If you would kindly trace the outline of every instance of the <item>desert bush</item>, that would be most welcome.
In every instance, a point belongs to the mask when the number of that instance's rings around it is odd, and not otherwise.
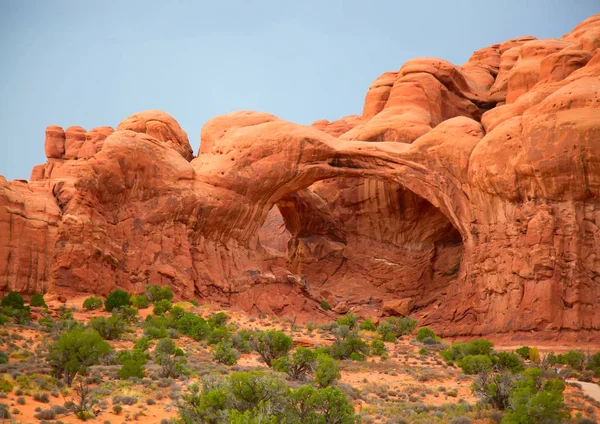
[[[37,307],[42,307],[47,308],[47,305],[43,297],[44,296],[37,292],[32,295],[30,302],[30,306]]]
[[[130,306],[131,302],[129,293],[119,289],[117,289],[108,295],[104,303],[106,311],[110,312],[111,311],[116,308],[126,307]]]
[[[138,402],[138,398],[133,396],[126,396],[116,395],[112,397],[112,401],[113,405],[119,404],[123,405],[127,405],[130,406],[135,404]]]
[[[145,294],[147,298],[151,303],[155,303],[162,300],[166,300],[171,301],[174,295],[173,294],[172,289],[168,286],[148,285]]]
[[[512,372],[517,373],[523,371],[524,367],[523,363],[517,354],[513,353],[505,352],[499,352],[494,358],[495,366],[500,370],[508,370]]]
[[[252,337],[251,344],[253,348],[261,357],[268,366],[271,366],[271,362],[276,359],[286,356],[290,351],[292,344],[292,338],[282,332],[274,330],[270,330],[265,332],[259,332]]]
[[[47,393],[39,392],[35,392],[33,396],[33,399],[41,403],[49,403],[50,401],[49,395]]]
[[[153,314],[156,315],[162,315],[166,312],[170,310],[172,308],[172,304],[170,300],[164,299],[160,299],[162,300],[159,300],[154,303]]]
[[[465,374],[472,375],[482,372],[489,372],[492,368],[493,364],[491,358],[486,355],[468,355],[461,358],[458,362],[459,367],[462,369]]]
[[[485,355],[489,356],[493,347],[493,343],[483,339],[475,340],[464,343],[454,343],[450,348],[440,352],[441,356],[447,361],[457,361],[468,355]]]
[[[148,297],[144,294],[140,295],[135,295],[131,296],[131,305],[139,309],[145,309],[149,307],[150,303]]]
[[[144,378],[145,374],[146,357],[143,351],[134,350],[132,353],[125,351],[120,352],[119,359],[122,365],[118,372],[119,378],[126,380],[132,377]]]
[[[358,417],[354,415],[354,411],[345,394],[338,388],[315,389],[311,386],[303,386],[295,390],[289,390],[281,380],[270,374],[258,371],[243,373],[234,373],[222,381],[204,381],[202,390],[198,384],[191,385],[189,391],[178,404],[178,413],[180,421],[184,423],[201,422],[218,422],[217,417],[228,417],[227,422],[237,424],[263,423],[270,424],[283,422],[296,423],[302,422],[313,423],[326,423],[353,424],[358,422]]]
[[[240,352],[232,346],[231,342],[227,341],[221,341],[214,346],[212,352],[212,356],[214,361],[230,366],[236,364],[236,363],[240,356]]]
[[[371,353],[374,355],[381,356],[385,354],[387,350],[386,350],[384,341],[378,340],[373,340],[371,344]]]
[[[209,317],[208,322],[209,326],[214,328],[215,327],[221,327],[226,325],[230,318],[225,312],[219,312],[214,314],[213,314]]]
[[[354,330],[356,327],[358,323],[358,316],[352,313],[349,313],[344,316],[337,319],[336,322],[339,326],[347,326],[350,330]]]
[[[86,298],[83,304],[83,308],[87,309],[88,310],[93,310],[100,309],[102,306],[103,302],[101,298],[97,297],[90,297]]]
[[[320,307],[324,310],[329,311],[327,310],[331,310],[331,306],[329,304],[326,300],[322,300],[320,303]]]
[[[292,379],[302,381],[306,379],[308,375],[313,373],[316,367],[316,354],[310,349],[302,347],[297,347],[293,354],[272,360],[272,368],[278,371],[284,372]]]
[[[522,347],[515,350],[515,353],[524,359],[529,359],[530,346],[523,346]]]
[[[172,377],[177,378],[188,371],[185,366],[187,362],[184,356],[184,352],[178,348],[172,339],[168,338],[163,338],[158,343],[154,351],[155,358],[154,362],[160,366],[160,373],[161,377],[166,378]]]
[[[515,384],[511,394],[507,414],[502,422],[509,424],[559,423],[569,418],[569,414],[565,407],[563,395],[565,384],[558,378],[547,380],[540,385],[540,380],[542,380],[542,371],[537,368],[532,368],[523,372],[522,376]]]
[[[329,386],[341,377],[338,366],[335,360],[330,356],[326,354],[318,354],[316,358],[315,381],[320,388],[324,388]]]
[[[104,317],[91,318],[89,322],[89,327],[97,331],[103,339],[108,340],[119,340],[125,331],[125,323],[121,320],[119,316],[112,316],[108,318]]]
[[[579,371],[583,370],[584,366],[586,362],[586,355],[581,351],[575,350],[571,350],[566,353],[557,355],[557,359],[556,362],[562,364],[568,365],[572,368]]]
[[[435,333],[430,329],[425,327],[419,329],[416,336],[416,340],[422,342],[424,339],[429,338],[435,339],[436,337]]]
[[[403,335],[409,334],[415,329],[417,322],[409,317],[391,317],[386,320],[381,322],[377,328],[377,331],[381,336],[384,341],[388,341],[392,342]]]
[[[334,332],[336,339],[329,349],[330,355],[336,359],[341,359],[364,360],[369,351],[368,346],[364,340],[360,338],[356,332],[348,331],[348,327],[344,326],[339,326]]]
[[[52,368],[57,379],[63,379],[66,384],[70,386],[75,376],[80,373],[84,372],[92,365],[98,364],[102,358],[109,354],[111,350],[110,346],[95,330],[91,329],[84,330],[80,328],[75,328],[74,330],[62,334],[57,341],[50,345],[47,357],[48,363]]]
[[[25,305],[23,297],[19,293],[14,291],[10,291],[0,302],[0,306],[5,307],[16,309],[24,309]]]
[[[368,318],[364,320],[359,324],[359,328],[360,330],[371,331],[375,331],[378,329],[377,328],[374,323],[370,318]]]

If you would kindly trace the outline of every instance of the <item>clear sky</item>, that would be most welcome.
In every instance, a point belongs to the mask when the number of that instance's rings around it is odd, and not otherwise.
[[[288,120],[307,125],[318,119],[334,119],[351,114],[360,114],[365,94],[371,82],[383,72],[397,69],[408,59],[419,56],[440,57],[457,64],[464,63],[474,50],[518,36],[531,35],[541,38],[560,37],[584,19],[600,11],[599,0],[435,0],[388,1],[294,0],[185,1],[181,0],[0,0],[0,126],[1,130],[0,173],[8,179],[28,179],[33,165],[44,162],[44,130],[47,125],[94,127],[108,125],[115,127],[122,119],[140,110],[161,109],[175,117],[189,136],[192,147],[197,153],[201,126],[213,116],[243,109],[266,111]]]

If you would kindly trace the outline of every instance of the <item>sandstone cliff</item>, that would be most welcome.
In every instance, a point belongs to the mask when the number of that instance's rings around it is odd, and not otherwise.
[[[171,116],[155,110],[130,116],[117,126],[94,129],[47,127],[45,143],[47,163],[34,168],[29,182],[0,180],[0,289],[27,293],[107,293],[117,287],[141,292],[146,284],[170,284],[181,298],[204,298],[245,309],[315,319],[325,314],[317,305],[324,299],[344,313],[349,307],[363,315],[410,314],[448,336],[511,333],[590,340],[600,340],[600,62],[600,14],[586,20],[561,39],[538,40],[528,36],[480,49],[462,67],[437,59],[422,58],[409,61],[397,71],[384,73],[368,88],[362,115],[314,123],[312,128],[289,123],[265,113],[237,112],[212,119],[202,128],[200,154],[194,159],[187,135]]]

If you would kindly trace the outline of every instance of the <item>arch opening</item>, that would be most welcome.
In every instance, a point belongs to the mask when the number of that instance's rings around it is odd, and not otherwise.
[[[385,179],[356,177],[339,177],[316,182],[309,187],[281,198],[270,212],[259,232],[260,243],[286,257],[290,271],[306,280],[311,297],[325,299],[332,305],[348,303],[366,316],[371,308],[374,314],[391,301],[399,301],[411,310],[422,308],[443,298],[448,288],[459,276],[464,246],[460,232],[442,211],[427,200],[399,183]]]

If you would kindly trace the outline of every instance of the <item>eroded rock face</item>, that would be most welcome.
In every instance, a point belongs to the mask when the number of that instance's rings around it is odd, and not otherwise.
[[[147,284],[170,284],[180,298],[199,297],[248,310],[314,319],[330,317],[317,306],[325,299],[341,314],[351,310],[367,317],[410,313],[446,336],[498,333],[592,340],[600,339],[600,263],[596,254],[600,246],[600,50],[600,17],[591,17],[558,41],[525,37],[480,49],[462,67],[429,57],[409,61],[396,71],[383,74],[369,87],[362,115],[302,126],[282,121],[272,114],[243,111],[214,118],[202,129],[200,153],[194,160],[187,136],[173,118],[160,111],[135,113],[117,126],[94,129],[48,127],[45,144],[47,163],[33,168],[31,182],[0,180],[0,285],[3,291],[106,294],[118,287],[140,293]]]

